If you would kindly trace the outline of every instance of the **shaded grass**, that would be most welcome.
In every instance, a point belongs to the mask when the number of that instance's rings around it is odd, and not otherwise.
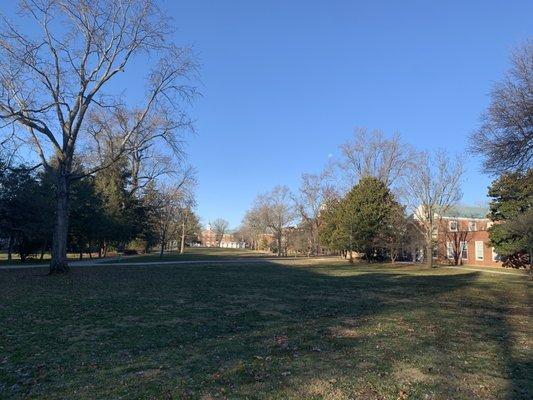
[[[258,251],[254,251],[246,249],[214,248],[206,248],[188,247],[182,255],[178,251],[170,252],[165,252],[161,258],[158,253],[154,253],[132,257],[127,257],[120,259],[113,260],[110,262],[117,263],[126,262],[130,263],[133,262],[138,263],[164,261],[184,261],[207,260],[220,260],[240,258],[253,258],[274,257],[275,254]]]
[[[44,264],[49,264],[51,257],[50,253],[45,253],[42,260],[40,256],[36,256],[28,257],[24,262],[20,259],[19,254],[13,253],[12,260],[8,260],[6,252],[0,252],[0,266],[7,265],[21,265]],[[68,253],[67,258],[72,261],[79,260],[79,254],[73,253]],[[84,253],[84,259],[89,260],[89,257],[88,253]],[[97,254],[93,253],[93,258],[97,259],[96,258]]]
[[[350,265],[332,260],[326,265],[318,261],[288,260],[247,265],[114,266],[73,269],[70,275],[46,277],[44,269],[0,271],[0,398],[146,398],[207,399],[237,398],[264,399],[474,399],[532,398],[532,341],[530,304],[531,284],[520,277],[483,274],[449,269],[426,270],[415,266]]]

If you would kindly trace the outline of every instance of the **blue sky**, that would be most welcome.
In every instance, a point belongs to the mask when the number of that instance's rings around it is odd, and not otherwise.
[[[161,0],[161,6],[173,17],[178,28],[174,39],[179,44],[192,46],[201,64],[201,80],[198,85],[202,95],[190,110],[196,121],[197,135],[190,137],[187,149],[190,161],[198,170],[198,211],[204,223],[219,217],[229,220],[232,227],[236,227],[256,195],[282,183],[296,190],[302,172],[319,172],[330,156],[337,157],[339,145],[350,138],[356,126],[379,129],[389,134],[400,132],[405,140],[421,150],[445,149],[452,153],[464,154],[469,160],[464,185],[464,203],[475,204],[486,200],[486,190],[491,178],[480,173],[480,160],[470,156],[466,150],[468,135],[478,126],[480,114],[488,104],[488,93],[494,81],[500,79],[508,67],[508,55],[513,48],[533,36],[533,2],[529,0],[497,1],[265,1],[181,1]],[[134,99],[143,89],[134,73],[125,73],[116,84],[128,86],[125,94]],[[2,7],[2,11],[11,14],[14,9]]]
[[[204,222],[220,217],[228,219],[233,227],[237,226],[256,194],[281,183],[296,189],[302,172],[318,172],[327,161],[329,154],[338,155],[338,145],[348,140],[356,126],[381,129],[388,133],[400,132],[406,140],[423,151],[441,148],[470,157],[464,187],[464,202],[473,204],[486,201],[486,189],[491,179],[479,172],[479,160],[468,155],[466,148],[468,135],[478,126],[480,113],[487,107],[490,87],[507,70],[509,51],[533,34],[533,1],[264,1],[202,1],[174,2],[163,2],[175,19],[179,28],[176,38],[179,42],[192,44],[202,64],[201,89],[203,96],[191,110],[197,121],[198,135],[191,139],[188,149],[191,161],[199,171],[198,210]]]

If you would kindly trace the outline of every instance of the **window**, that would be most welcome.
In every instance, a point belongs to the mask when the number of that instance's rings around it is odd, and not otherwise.
[[[453,243],[448,241],[446,244],[447,253],[447,257],[448,259],[452,259],[454,258],[454,254]]]
[[[457,232],[458,230],[458,221],[457,221],[454,220],[449,222],[449,230],[452,232]]]
[[[484,245],[483,241],[475,241],[475,252],[476,260],[480,261],[484,259]]]
[[[501,256],[495,252],[495,250],[493,246],[492,248],[492,260],[495,261],[501,261]]]
[[[461,258],[464,259],[468,259],[468,246],[466,241],[461,241],[460,245],[461,249]]]
[[[468,226],[468,231],[476,231],[476,221],[469,221]]]
[[[438,246],[436,245],[433,247],[432,256],[434,259],[438,258]]]

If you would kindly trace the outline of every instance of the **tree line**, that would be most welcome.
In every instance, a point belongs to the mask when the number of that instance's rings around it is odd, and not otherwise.
[[[285,186],[277,186],[270,191],[257,196],[238,230],[239,235],[256,247],[268,247],[279,255],[286,255],[289,248],[298,253],[317,256],[325,251],[336,251],[351,258],[355,251],[369,261],[406,257],[413,260],[424,258],[429,266],[433,265],[433,253],[436,243],[435,233],[442,217],[458,203],[462,196],[461,188],[465,162],[464,156],[452,157],[443,151],[421,152],[404,142],[399,134],[387,136],[378,130],[370,131],[364,128],[357,128],[352,139],[340,146],[340,158],[329,163],[323,171],[317,174],[303,173],[299,189],[294,194]],[[533,189],[533,45],[529,42],[517,49],[511,58],[511,69],[503,79],[494,86],[490,96],[491,102],[480,126],[470,137],[470,149],[483,157],[483,171],[497,177],[487,192],[491,199],[487,216],[495,223],[489,228],[490,242],[502,259],[504,266],[530,268],[533,257],[532,219]],[[455,260],[459,264],[461,240],[455,240],[458,244]],[[265,233],[273,239],[265,241]]]
[[[67,251],[95,249],[105,252],[109,245],[121,250],[131,240],[142,239],[146,247],[159,240],[161,248],[176,234],[175,220],[170,218],[179,215],[182,219],[181,244],[196,220],[193,211],[194,200],[191,193],[192,169],[185,166],[183,147],[185,135],[194,128],[186,110],[197,93],[193,84],[199,67],[189,47],[176,45],[172,40],[174,28],[171,20],[154,0],[104,0],[96,2],[75,2],[59,0],[44,0],[38,2],[20,1],[20,14],[26,30],[4,17],[0,22],[0,114],[2,155],[2,235],[7,237],[8,245],[27,256],[37,248],[51,250],[50,273],[61,273],[68,270]],[[126,72],[143,92],[141,96],[124,98],[125,84],[119,77]],[[43,220],[24,218],[33,214]],[[32,224],[39,224],[38,229],[31,229]]]
[[[109,251],[126,253],[147,252],[156,247],[160,253],[172,243],[182,252],[185,245],[198,241],[199,219],[194,210],[194,170],[183,171],[177,186],[166,186],[155,180],[150,182],[141,190],[134,190],[130,175],[122,163],[117,163],[104,171],[75,181],[69,191],[70,204],[69,209],[68,252],[79,254],[80,259],[86,254],[91,257],[95,254],[99,257],[106,257]],[[30,257],[42,258],[50,251],[54,217],[54,178],[46,171],[37,172],[22,165],[0,169],[0,237],[7,251],[9,261],[16,252],[23,262]]]

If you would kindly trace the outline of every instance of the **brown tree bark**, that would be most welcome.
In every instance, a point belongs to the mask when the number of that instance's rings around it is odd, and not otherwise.
[[[68,271],[67,250],[68,220],[69,192],[69,181],[67,172],[64,165],[60,165],[57,170],[56,187],[56,213],[52,247],[49,273],[51,274],[64,273]]]
[[[182,224],[181,240],[180,247],[180,254],[182,254],[184,253],[185,239],[185,232],[186,228],[185,219],[183,219]]]
[[[427,238],[426,239],[426,264],[428,268],[432,268],[433,266],[433,253],[432,236],[432,232],[430,231]]]
[[[12,261],[12,254],[13,242],[13,238],[10,234],[8,241],[8,250],[7,259],[8,261]]]

